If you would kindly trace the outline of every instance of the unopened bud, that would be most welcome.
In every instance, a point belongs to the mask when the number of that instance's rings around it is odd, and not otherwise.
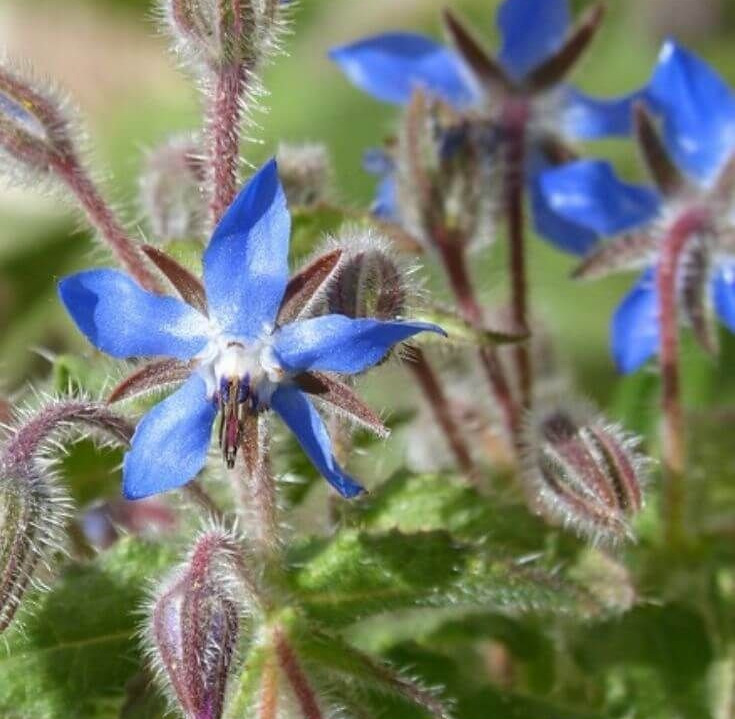
[[[40,89],[40,83],[10,68],[7,63],[0,63],[0,146],[6,159],[10,161],[10,168],[4,167],[5,172],[15,170],[19,180],[28,180],[28,171],[35,178],[38,174],[48,175],[66,165],[75,158],[72,135],[64,101],[54,92]]]
[[[329,152],[324,144],[310,144],[294,145],[282,143],[278,146],[277,157],[279,174],[289,205],[294,206],[314,206],[326,200],[329,196],[333,172]]]
[[[488,149],[492,143],[485,137],[483,127],[464,121],[439,100],[430,100],[417,91],[407,109],[395,148],[397,208],[402,224],[426,247],[448,244],[474,245],[488,242],[492,237],[492,223],[498,186],[497,175],[493,170],[494,163],[488,159]]]
[[[28,587],[40,565],[49,565],[55,554],[63,549],[65,527],[70,515],[71,501],[61,488],[50,470],[43,474],[34,472],[29,466],[0,466],[0,633],[8,627],[16,613]]]
[[[152,605],[150,620],[150,635],[153,659],[173,691],[186,719],[221,719],[232,660],[239,633],[240,606],[230,586],[229,573],[235,559],[231,537],[218,530],[212,530],[203,534],[196,543],[186,564],[164,583]]]
[[[384,320],[395,320],[407,315],[415,291],[410,282],[411,269],[404,267],[392,251],[388,243],[372,232],[362,232],[358,234],[341,237],[336,241],[343,252],[342,260],[327,292],[328,312],[355,318],[369,317]]]
[[[226,66],[243,65],[252,70],[271,51],[276,40],[280,23],[280,3],[276,0],[163,0],[162,9],[165,20],[176,43],[176,49],[190,61],[216,71]]]
[[[638,450],[638,441],[616,426],[608,423],[585,408],[555,407],[532,418],[527,429],[525,465],[523,475],[529,500],[532,506],[551,521],[561,523],[575,530],[578,534],[594,541],[613,542],[633,537],[630,522],[642,506],[641,487],[648,461]]]
[[[154,240],[166,242],[176,240],[199,239],[205,231],[206,219],[206,203],[201,192],[201,187],[207,177],[202,158],[202,151],[195,140],[189,137],[175,137],[151,152],[147,157],[140,183],[141,204],[150,221]]]

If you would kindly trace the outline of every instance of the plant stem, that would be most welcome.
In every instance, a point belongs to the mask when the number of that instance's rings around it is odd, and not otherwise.
[[[301,711],[302,719],[322,719],[323,715],[319,706],[317,697],[295,651],[284,634],[279,628],[274,631],[274,640],[276,652],[280,666],[290,684]]]
[[[247,72],[243,63],[231,63],[220,68],[215,79],[209,125],[212,192],[210,202],[210,218],[213,227],[217,224],[236,196],[237,191],[240,150],[241,119],[243,110],[242,99],[247,79]]]
[[[270,461],[270,442],[266,424],[267,420],[262,414],[257,417],[248,417],[244,423],[242,445],[246,475],[245,479],[247,511],[252,514],[253,520],[250,524],[254,540],[265,557],[272,556],[279,546],[279,537],[276,484]]]
[[[454,419],[449,403],[440,381],[422,350],[418,348],[413,348],[411,356],[406,364],[413,373],[425,397],[431,408],[437,423],[442,430],[459,468],[469,478],[473,478],[475,474],[475,467],[461,431]]]
[[[505,209],[508,224],[509,246],[509,257],[511,284],[511,310],[513,320],[518,329],[526,330],[528,326],[528,288],[525,250],[524,197],[526,129],[529,113],[526,101],[510,98],[506,103],[503,116],[503,125],[506,132]],[[532,367],[528,345],[525,341],[514,346],[513,351],[521,395],[522,406],[528,409],[531,405],[532,393]]]
[[[162,292],[162,285],[147,266],[145,258],[137,244],[132,240],[119,219],[105,200],[85,169],[80,164],[75,156],[67,153],[56,158],[53,163],[54,169],[80,203],[90,222],[98,231],[122,266],[136,279],[143,288],[153,292]]]
[[[684,519],[685,499],[684,476],[686,460],[686,445],[684,421],[680,392],[678,315],[677,310],[677,278],[681,256],[689,239],[701,228],[704,219],[701,212],[691,211],[684,214],[673,223],[663,242],[656,277],[659,307],[660,337],[660,362],[662,385],[661,396],[662,418],[662,455],[664,487],[663,508],[666,540],[670,547],[680,545],[684,537]]]
[[[450,285],[457,302],[460,313],[465,320],[476,327],[483,327],[483,311],[476,298],[466,265],[462,244],[454,241],[445,233],[437,232],[435,238]],[[494,347],[481,347],[478,351],[479,358],[494,397],[500,408],[506,433],[517,449],[520,439],[520,414],[505,374]]]

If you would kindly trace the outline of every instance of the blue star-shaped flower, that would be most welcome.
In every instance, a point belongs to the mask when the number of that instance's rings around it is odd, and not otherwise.
[[[707,349],[714,349],[715,339],[709,324],[711,304],[726,327],[735,332],[735,117],[735,95],[711,67],[673,41],[664,44],[652,79],[641,100],[661,121],[661,135],[642,104],[636,113],[639,142],[657,189],[626,184],[618,179],[608,163],[600,161],[581,161],[547,171],[539,179],[540,190],[555,213],[601,236],[618,236],[602,244],[583,263],[576,274],[587,278],[620,269],[644,268],[642,276],[614,314],[611,331],[613,353],[620,372],[634,372],[658,351],[659,327],[656,272],[662,240],[676,227],[691,227],[678,269],[677,286],[681,307],[696,336]]]
[[[154,408],[140,421],[123,465],[123,488],[126,498],[140,498],[178,487],[192,479],[204,467],[218,408],[225,412],[224,441],[234,454],[237,450],[238,420],[271,407],[290,428],[316,468],[345,497],[355,496],[363,489],[335,462],[325,425],[296,380],[305,372],[359,373],[382,360],[393,345],[422,331],[443,332],[437,327],[426,323],[353,319],[340,315],[325,315],[278,326],[276,321],[287,285],[290,218],[275,161],[270,161],[255,175],[229,208],[214,232],[203,259],[208,315],[177,299],[148,293],[121,271],[109,269],[88,270],[60,281],[60,297],[79,328],[97,348],[115,357],[163,356],[193,361],[195,368],[181,387]]]
[[[573,29],[567,0],[505,0],[499,8],[497,18],[502,40],[498,58],[491,58],[472,38],[451,13],[447,13],[447,26],[457,50],[445,47],[422,35],[398,32],[371,37],[331,51],[330,56],[356,86],[382,102],[406,105],[417,87],[440,98],[459,111],[467,111],[503,123],[510,111],[526,113],[526,171],[536,227],[541,234],[566,251],[584,254],[595,240],[593,233],[558,216],[545,202],[534,181],[536,174],[566,154],[563,139],[592,139],[612,135],[627,135],[631,130],[631,110],[638,93],[619,98],[602,100],[590,97],[570,86],[564,80],[588,44],[599,23],[601,8],[597,6]],[[382,177],[374,210],[384,219],[396,219],[395,190],[390,163],[376,168],[374,153],[366,168]]]

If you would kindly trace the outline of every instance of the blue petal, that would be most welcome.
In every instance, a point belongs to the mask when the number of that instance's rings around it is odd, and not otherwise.
[[[713,279],[713,285],[714,305],[717,313],[721,320],[731,332],[735,332],[735,262],[728,262],[722,264],[718,269]]]
[[[331,441],[323,422],[317,411],[303,393],[294,387],[281,386],[272,396],[271,405],[296,437],[306,454],[317,469],[343,497],[353,498],[365,490],[341,468],[332,454]]]
[[[611,325],[611,340],[614,359],[618,370],[625,374],[633,372],[642,366],[647,360],[658,352],[659,344],[659,328],[657,295],[653,270],[648,270],[625,297],[614,314]]]
[[[565,134],[569,137],[581,140],[589,140],[612,136],[626,136],[631,134],[633,127],[633,104],[643,96],[641,90],[618,98],[604,99],[593,98],[572,87],[564,87],[562,113],[562,122]]]
[[[560,47],[566,35],[570,22],[570,16],[567,0],[505,0],[498,10],[497,21],[502,37],[502,42],[499,58],[508,73],[516,79],[520,79],[537,66]]]
[[[654,110],[662,115],[665,141],[669,151],[682,170],[703,181],[710,180],[735,147],[735,97],[720,76],[708,64],[670,39],[665,43],[661,51],[658,64],[646,93],[646,97]]]
[[[371,209],[372,214],[379,219],[394,222],[398,222],[400,218],[397,201],[397,185],[395,176],[391,174],[383,177],[377,185],[375,198],[372,204]]]
[[[355,319],[333,314],[321,316],[286,325],[275,334],[273,347],[276,357],[282,367],[288,371],[302,372],[312,370],[330,371],[349,374],[358,373],[378,363],[395,344],[423,331],[430,331],[444,334],[443,330],[432,324],[420,322],[381,321],[367,318]]]
[[[362,90],[380,101],[404,105],[409,101],[414,90],[420,87],[438,96],[457,108],[463,108],[473,103],[477,96],[467,71],[454,52],[426,37],[417,34],[394,32],[367,38],[352,44],[332,49],[329,54],[352,83]]]
[[[574,223],[603,235],[612,235],[641,226],[656,217],[660,208],[659,194],[648,188],[624,183],[616,177],[609,162],[593,160],[583,160],[570,163],[541,173],[538,178],[540,191],[549,207],[557,214]]]
[[[82,272],[64,279],[59,284],[60,299],[79,328],[95,347],[115,357],[122,358],[159,355],[187,359],[197,354],[207,342],[208,320],[201,314],[178,299],[155,295],[144,290],[125,273],[111,269],[101,269]]]
[[[590,229],[577,225],[554,211],[541,189],[539,176],[535,175],[529,182],[530,199],[535,230],[541,236],[562,251],[581,256],[586,255],[592,247],[599,239],[597,233]]]
[[[254,339],[275,320],[288,280],[288,254],[291,223],[284,192],[278,176],[276,161],[272,159],[257,172],[236,198],[219,223],[204,255],[204,280],[210,311],[224,333],[244,339]]]
[[[207,396],[204,380],[197,374],[193,374],[178,390],[153,408],[140,422],[132,439],[131,448],[125,456],[123,470],[123,493],[127,499],[139,499],[181,486],[195,477],[205,464],[211,439],[211,429],[216,413],[216,404]]]

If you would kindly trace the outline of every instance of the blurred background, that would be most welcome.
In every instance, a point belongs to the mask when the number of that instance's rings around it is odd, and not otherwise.
[[[167,41],[157,30],[152,1],[139,0],[0,0],[0,44],[11,57],[28,60],[40,75],[52,78],[69,91],[85,122],[93,164],[104,182],[105,190],[141,235],[149,231],[140,220],[137,179],[144,151],[174,133],[200,127],[198,94],[167,51]],[[401,28],[440,36],[439,11],[449,0],[300,0],[286,45],[287,55],[268,68],[265,78],[268,112],[256,115],[260,125],[243,152],[254,164],[273,152],[278,141],[325,141],[334,155],[339,197],[354,207],[368,205],[374,180],[361,170],[361,154],[391,132],[397,111],[374,102],[350,86],[326,58],[328,48],[375,32]],[[44,353],[85,347],[55,301],[55,279],[72,269],[102,260],[73,214],[55,197],[42,197],[26,189],[3,187],[0,193],[0,391],[7,393],[49,369]],[[674,34],[714,65],[731,83],[735,81],[735,0],[610,0],[605,25],[575,80],[584,90],[599,95],[623,93],[646,81],[663,37]],[[562,356],[572,360],[583,390],[603,400],[614,374],[607,346],[607,326],[611,312],[631,278],[576,285],[566,279],[574,262],[534,239],[531,263],[534,306],[559,339]],[[504,296],[504,243],[499,241],[496,248],[479,256],[474,269],[479,285],[489,298]],[[468,17],[490,46],[498,41],[494,21],[496,0],[458,0],[450,3]],[[587,151],[612,158],[624,177],[641,178],[640,168],[630,143],[613,141],[592,145]],[[572,2],[578,12],[587,2]]]

